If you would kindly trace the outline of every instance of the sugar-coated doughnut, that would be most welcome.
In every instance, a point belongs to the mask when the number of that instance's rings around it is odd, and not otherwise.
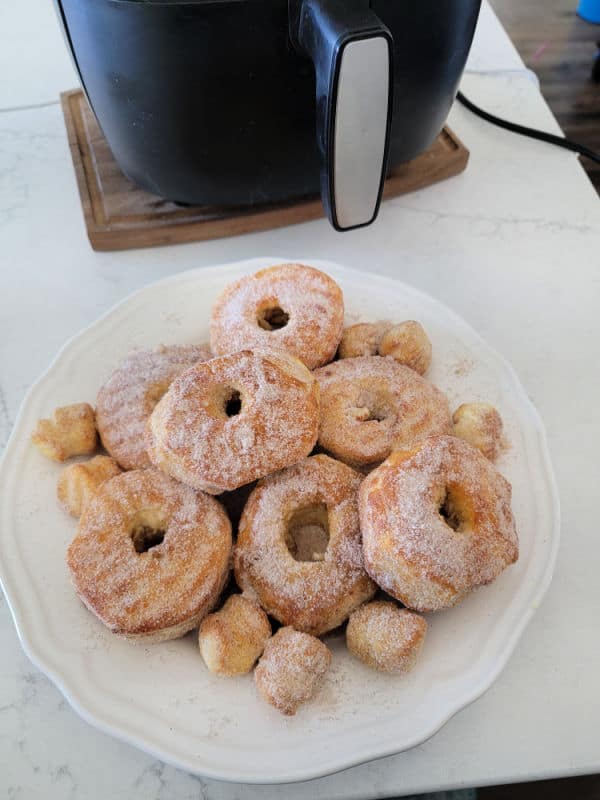
[[[93,408],[87,403],[79,403],[54,409],[52,419],[40,419],[31,437],[33,442],[44,455],[53,460],[61,462],[78,455],[87,455],[93,453],[97,446],[97,435],[95,418]]]
[[[241,486],[302,459],[312,450],[317,439],[319,411],[319,395],[317,382],[309,371],[298,359],[281,352],[255,352],[246,350],[199,363],[176,379],[156,407],[149,420],[146,437],[149,456],[154,464],[173,477],[195,488],[215,494]]]
[[[365,478],[358,493],[366,570],[381,588],[410,608],[424,612],[453,606],[475,587],[489,583],[518,558],[518,540],[511,508],[511,485],[480,452],[463,440],[449,436],[435,436],[407,451],[397,451]]]
[[[391,601],[374,601],[363,605],[350,615],[346,631],[346,642],[350,652],[370,667],[385,672],[398,674],[410,671],[414,666],[422,647],[427,629],[427,624],[424,618],[415,612],[401,608]]]
[[[285,715],[294,715],[301,704],[312,697],[331,663],[331,652],[325,644],[311,635],[297,631],[290,627],[282,627],[267,643],[262,656],[255,670],[255,683],[260,694],[267,702]]]
[[[243,589],[254,593],[265,610],[283,624],[317,636],[340,625],[354,608],[374,595],[376,588],[365,572],[363,565],[357,501],[357,493],[362,477],[347,466],[324,455],[316,455],[262,480],[250,496],[240,521],[238,537],[234,552],[234,568],[238,585]]]
[[[122,361],[98,392],[96,412],[98,428],[104,447],[120,464],[124,469],[139,469],[151,466],[144,442],[144,432],[147,421],[157,403],[167,390],[173,379],[194,364],[211,358],[211,352],[207,345],[173,345],[132,352]]]
[[[229,572],[232,539],[230,523],[221,505],[213,498],[176,482],[157,470],[147,469],[123,473],[103,483],[84,509],[76,535],[68,549],[67,560],[76,592],[87,607],[112,631],[130,638],[161,641],[178,637],[195,627],[216,604]]]
[[[342,332],[344,312],[343,297],[341,290],[335,281],[323,272],[302,264],[282,264],[264,269],[252,275],[244,277],[227,287],[213,306],[210,327],[211,347],[215,354],[221,355],[244,349],[274,349],[286,351],[300,359],[311,370],[332,360],[336,352]]]
[[[389,328],[383,333],[378,345],[378,353],[383,356],[390,356],[399,363],[411,368],[421,375],[425,374],[429,368],[431,362],[432,348],[430,340],[421,324],[411,319]]]
[[[381,339],[386,330],[390,328],[390,323],[382,322],[374,323],[360,323],[344,328],[338,350],[338,355],[340,359],[357,357],[362,356],[375,356],[378,352],[378,346]]]
[[[100,485],[121,472],[116,460],[108,456],[98,455],[88,461],[72,464],[64,468],[59,477],[57,485],[57,494],[59,501],[65,510],[73,516],[80,517],[84,507]]]
[[[408,447],[432,434],[448,433],[452,427],[447,399],[443,393],[412,370],[389,358],[367,356],[340,360],[315,371],[321,392],[319,440],[321,447],[348,464],[358,467],[383,461],[395,449]]]
[[[495,407],[487,403],[465,403],[458,407],[453,416],[453,435],[468,442],[482,452],[484,456],[493,461],[497,458],[502,442],[503,423],[500,415]]]
[[[257,604],[240,594],[235,594],[230,596],[220,610],[210,614],[201,622],[199,633],[199,648],[205,664],[211,672],[225,676],[232,676],[248,673],[262,653],[265,645],[271,634],[271,627],[266,614]]]

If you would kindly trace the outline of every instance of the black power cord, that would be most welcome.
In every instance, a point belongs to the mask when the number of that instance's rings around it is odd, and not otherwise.
[[[600,164],[600,154],[580,144],[569,139],[515,123],[496,116],[482,109],[470,101],[460,90],[457,94],[457,100],[468,109],[481,118],[506,130],[525,136],[551,144],[555,145],[579,154],[599,164]]]

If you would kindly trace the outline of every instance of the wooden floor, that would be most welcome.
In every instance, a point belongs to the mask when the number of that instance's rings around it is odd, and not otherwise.
[[[600,153],[600,84],[592,80],[592,70],[599,51],[600,25],[589,24],[575,14],[577,0],[490,0],[491,4],[510,36],[527,66],[538,74],[543,94],[567,136]],[[585,159],[581,159],[591,179],[600,193],[600,166]]]
[[[477,800],[565,800],[565,798],[573,798],[573,800],[600,800],[600,776],[585,776],[576,778],[552,780],[485,788],[477,790]]]

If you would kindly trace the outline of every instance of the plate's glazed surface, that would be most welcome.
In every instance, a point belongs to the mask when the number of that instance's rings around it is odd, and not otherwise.
[[[77,524],[58,507],[54,491],[60,466],[43,458],[28,440],[36,419],[49,415],[55,406],[80,401],[94,402],[96,391],[121,357],[135,347],[206,341],[211,303],[224,286],[241,275],[283,260],[267,258],[183,273],[138,291],[69,342],[27,395],[0,468],[0,577],[23,645],[30,658],[56,683],[76,710],[92,724],[188,771],[223,780],[266,783],[309,779],[415,746],[436,732],[450,716],[483,693],[498,675],[550,583],[560,535],[558,500],[542,424],[511,367],[464,322],[437,301],[397,281],[315,260],[308,262],[335,277],[344,291],[348,321],[415,318],[423,323],[433,342],[433,362],[428,377],[449,395],[451,408],[469,400],[486,400],[497,406],[503,416],[508,444],[496,465],[513,484],[513,507],[520,536],[521,556],[495,583],[474,593],[454,609],[429,616],[429,632],[417,669],[401,678],[374,673],[349,655],[340,636],[328,639],[335,654],[332,669],[317,697],[293,718],[284,718],[257,698],[252,678],[221,679],[207,672],[199,655],[195,635],[160,645],[137,645],[114,637],[76,600],[63,557]]]

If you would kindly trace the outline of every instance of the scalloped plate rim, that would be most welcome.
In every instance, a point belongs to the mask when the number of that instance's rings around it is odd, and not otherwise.
[[[537,435],[538,451],[548,494],[552,500],[552,507],[548,514],[551,526],[548,532],[548,547],[543,575],[518,623],[504,642],[502,654],[492,666],[482,671],[479,682],[465,692],[410,740],[404,740],[401,747],[391,742],[381,742],[354,753],[346,753],[315,767],[300,766],[269,777],[241,769],[226,775],[220,770],[178,755],[123,727],[122,723],[111,722],[105,708],[98,712],[94,708],[94,691],[86,693],[76,675],[57,669],[47,649],[33,638],[23,614],[19,595],[7,565],[0,559],[0,581],[9,606],[22,647],[31,661],[52,680],[78,714],[96,728],[130,744],[171,765],[210,779],[252,784],[289,783],[320,778],[368,762],[400,753],[418,745],[430,738],[453,716],[481,696],[495,681],[508,661],[526,627],[549,587],[556,562],[560,537],[560,503],[545,431],[541,418],[524,389],[512,365],[457,313],[430,295],[395,278],[349,268],[328,260],[307,258],[293,260],[314,265],[323,270],[389,286],[414,297],[434,308],[438,307],[469,338],[485,349],[487,355],[495,360],[499,369],[509,378],[522,408],[527,410],[532,427]],[[153,282],[131,293],[111,307],[89,325],[66,341],[47,368],[26,392],[0,463],[0,488],[4,485],[3,479],[10,470],[12,457],[31,403],[65,357],[94,331],[134,302],[166,285],[199,279],[209,280],[214,275],[221,277],[225,271],[240,274],[271,264],[282,263],[291,259],[264,257],[188,270]]]

